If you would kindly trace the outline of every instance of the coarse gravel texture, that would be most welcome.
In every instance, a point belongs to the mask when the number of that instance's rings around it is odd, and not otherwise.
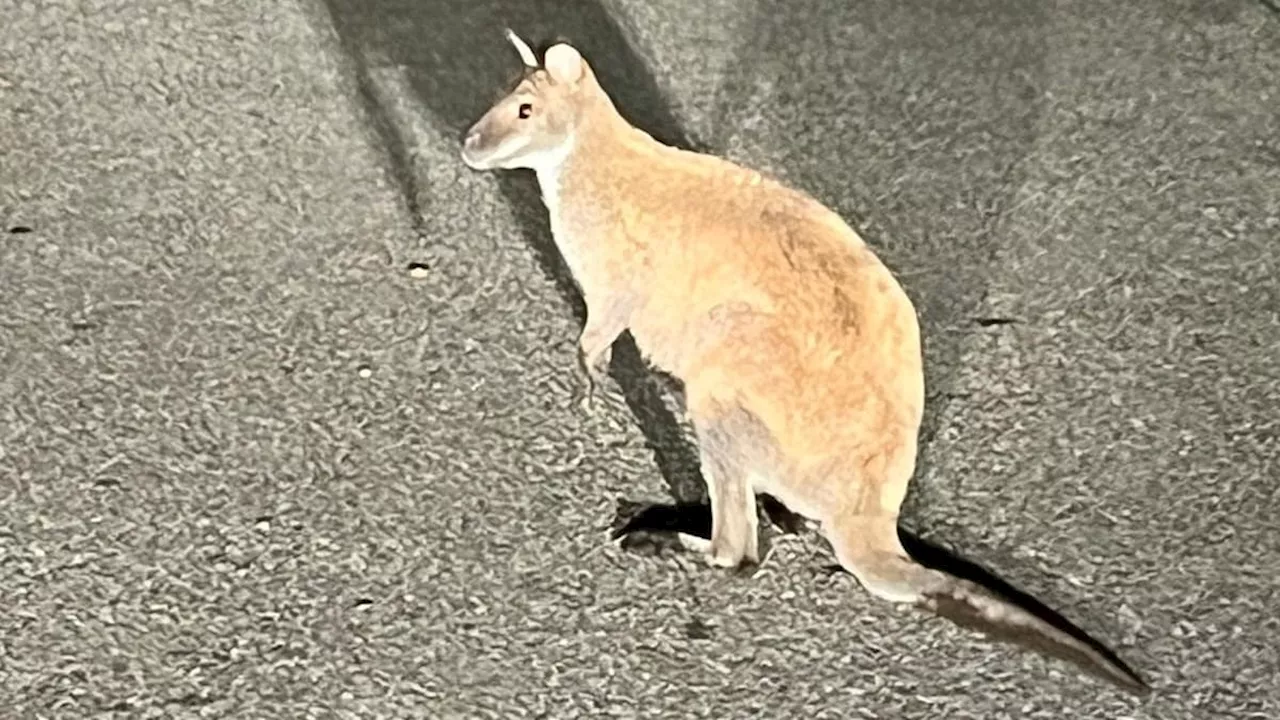
[[[1099,3],[754,2],[304,0],[294,3],[48,1],[7,7],[0,49],[0,615],[0,716],[7,718],[1153,718],[1280,717],[1278,472],[1280,384],[1280,16],[1261,1]],[[618,374],[628,397],[591,416],[573,406],[578,306],[546,237],[546,216],[527,173],[473,174],[457,160],[458,138],[518,67],[502,23],[543,44],[559,33],[583,47],[626,112],[663,139],[724,154],[787,179],[841,210],[881,252],[918,302],[926,334],[930,406],[920,467],[903,524],[1042,599],[1114,648],[1154,685],[1150,697],[1133,698],[1049,660],[869,599],[811,531],[779,536],[753,577],[709,569],[691,554],[627,552],[608,536],[619,503],[699,499],[670,388],[637,372],[633,349],[619,348]]]

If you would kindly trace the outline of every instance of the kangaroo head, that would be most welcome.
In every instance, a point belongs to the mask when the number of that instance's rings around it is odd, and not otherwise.
[[[505,36],[516,48],[525,67],[517,86],[495,103],[466,133],[461,155],[464,163],[475,170],[508,169],[537,169],[557,165],[571,149],[575,131],[600,94],[595,78],[588,64],[578,50],[566,43],[557,43],[546,50],[541,65],[532,49],[509,28]]]

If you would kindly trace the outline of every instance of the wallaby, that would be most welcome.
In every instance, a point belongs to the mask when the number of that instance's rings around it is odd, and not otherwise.
[[[629,329],[645,360],[682,381],[713,514],[708,562],[723,568],[758,562],[756,493],[766,493],[819,525],[840,564],[871,593],[890,602],[916,604],[960,624],[1067,660],[1128,690],[1145,694],[1150,686],[1110,651],[1077,629],[1067,632],[990,589],[920,564],[909,557],[898,536],[898,517],[915,466],[925,393],[920,329],[913,304],[894,276],[847,223],[811,196],[727,160],[664,145],[624,119],[580,52],[565,41],[546,48],[541,64],[529,44],[507,29],[525,67],[515,86],[468,130],[461,157],[472,170],[531,169],[536,173],[555,241],[584,298],[588,312],[577,350],[589,403],[619,334]]]

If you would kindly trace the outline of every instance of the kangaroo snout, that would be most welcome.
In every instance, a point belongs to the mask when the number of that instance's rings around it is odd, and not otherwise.
[[[477,149],[483,146],[483,136],[482,129],[477,125],[468,129],[462,141],[461,159],[469,167],[476,170],[489,169],[482,161]]]

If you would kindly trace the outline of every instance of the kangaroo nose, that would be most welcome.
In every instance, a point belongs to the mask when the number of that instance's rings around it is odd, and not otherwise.
[[[476,150],[481,144],[482,134],[477,131],[473,130],[466,135],[463,141],[463,146],[460,154],[463,160],[466,164],[474,169],[481,169],[478,160],[474,157]]]

